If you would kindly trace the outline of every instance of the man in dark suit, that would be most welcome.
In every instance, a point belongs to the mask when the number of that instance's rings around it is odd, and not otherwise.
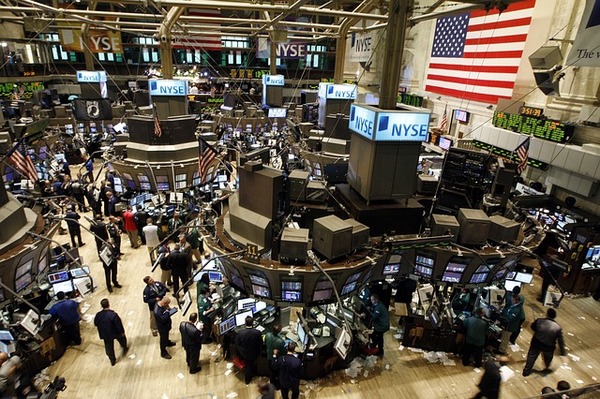
[[[161,358],[170,359],[173,357],[167,352],[167,347],[171,347],[177,345],[169,339],[169,333],[172,327],[171,310],[169,305],[171,301],[169,297],[165,296],[161,300],[157,301],[154,310],[154,315],[156,319],[156,324],[160,339]]]
[[[157,336],[158,332],[156,324],[156,319],[154,315],[154,309],[157,302],[164,297],[169,290],[163,283],[155,281],[151,276],[146,276],[143,280],[146,285],[143,291],[143,298],[144,302],[148,304],[150,312],[150,325],[151,331],[153,336]]]
[[[96,245],[98,254],[100,252],[104,244],[104,242],[109,240],[109,236],[108,232],[107,227],[103,220],[102,214],[96,214],[93,223],[90,224],[90,230],[94,235]]]
[[[542,353],[544,362],[546,367],[547,372],[553,359],[557,341],[559,346],[561,357],[567,355],[561,326],[555,320],[557,314],[555,309],[549,307],[546,318],[539,318],[535,320],[531,327],[534,332],[528,353],[526,363],[522,374],[524,378],[532,373],[533,367],[540,353]]]
[[[245,361],[245,380],[246,384],[249,384],[256,373],[256,362],[261,352],[263,342],[261,332],[254,328],[253,327],[254,319],[249,315],[245,320],[245,328],[237,333],[234,339],[234,342],[237,354]]]
[[[478,385],[480,391],[472,398],[475,399],[485,398],[490,399],[498,399],[499,397],[501,381],[501,376],[500,367],[507,364],[510,359],[506,356],[501,356],[496,360],[492,358],[488,359],[484,366],[485,371]]]
[[[189,259],[188,255],[181,251],[181,248],[179,244],[176,244],[173,251],[171,251],[168,260],[169,266],[171,270],[172,274],[173,283],[173,287],[175,295],[178,296],[179,286],[179,281],[184,285],[189,278],[188,272],[189,264]],[[184,292],[188,292],[188,286],[183,287]]]
[[[116,339],[122,347],[124,356],[128,352],[127,340],[122,322],[118,314],[110,309],[110,305],[108,299],[101,299],[101,304],[102,310],[95,315],[94,323],[98,330],[100,338],[104,341],[105,351],[111,362],[112,367],[116,364],[116,358],[114,348],[114,340]]]
[[[294,353],[296,345],[293,341],[288,344],[287,354],[277,357],[277,353],[274,353],[275,359],[273,367],[279,372],[279,380],[282,396],[283,399],[289,399],[289,392],[292,391],[291,399],[299,399],[299,387],[301,376],[302,378],[303,366],[302,361],[295,356]]]
[[[203,338],[202,330],[196,327],[198,317],[197,313],[192,313],[189,317],[189,321],[182,321],[179,328],[182,339],[182,345],[186,352],[186,364],[188,365],[190,374],[194,374],[202,370],[199,365],[199,361]]]
[[[143,228],[147,225],[148,213],[144,210],[143,205],[138,205],[137,207],[137,211],[135,215],[135,218],[136,224],[138,228],[138,234],[141,240],[142,244],[142,245],[146,245],[146,240],[145,236],[143,232]]]
[[[77,246],[76,243],[76,237],[80,247],[86,244],[82,242],[81,233],[81,229],[79,223],[80,216],[75,210],[75,205],[70,205],[68,210],[65,215],[65,217],[73,248]]]

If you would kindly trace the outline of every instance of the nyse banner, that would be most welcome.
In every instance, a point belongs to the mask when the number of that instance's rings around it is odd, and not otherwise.
[[[350,53],[349,55],[350,61],[357,62],[368,62],[370,59],[372,54],[372,50],[374,43],[373,33],[364,34],[352,33],[350,44]]]
[[[350,112],[349,125],[349,129],[358,134],[372,141],[424,141],[427,139],[430,117],[430,113],[426,112],[386,111],[372,106],[352,104]]]
[[[566,63],[570,66],[585,66],[596,67],[600,66],[600,0],[587,0],[585,9],[581,19],[579,29]]]
[[[89,39],[87,43],[84,43],[81,36],[81,25],[77,25],[71,24],[72,28],[59,28],[60,42],[64,50],[71,51],[83,52],[86,47],[90,49],[91,52],[96,53],[106,52],[117,53],[122,53],[123,49],[120,32],[115,32],[104,30],[89,28]]]
[[[276,43],[276,50],[277,58],[286,59],[295,59],[304,58],[307,54],[307,48],[306,43],[300,42],[291,41],[286,43]],[[257,49],[257,58],[270,58],[270,42],[265,38],[259,38]]]

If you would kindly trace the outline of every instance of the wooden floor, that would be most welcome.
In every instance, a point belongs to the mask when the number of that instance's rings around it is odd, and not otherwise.
[[[158,339],[150,334],[148,307],[142,302],[143,277],[151,272],[146,247],[132,249],[124,234],[122,249],[125,254],[119,265],[118,281],[124,286],[109,294],[105,287],[102,267],[95,253],[94,239],[84,231],[84,241],[88,244],[80,250],[90,267],[99,289],[82,302],[88,320],[82,324],[83,344],[77,347],[70,347],[62,358],[50,367],[50,376],[58,375],[66,378],[68,389],[60,394],[59,398],[165,398],[255,398],[257,394],[255,382],[263,380],[257,379],[247,387],[238,371],[228,372],[228,362],[221,359],[219,350],[214,344],[204,346],[201,353],[202,372],[194,375],[187,374],[184,352],[180,345],[181,340],[177,330],[181,316],[178,312],[174,317],[171,337],[178,345],[170,350],[173,360],[164,360],[159,355]],[[385,335],[386,357],[354,380],[340,370],[322,380],[303,382],[301,389],[305,398],[386,398],[405,399],[468,398],[473,396],[482,373],[470,367],[463,367],[458,358],[454,358],[456,365],[429,364],[421,354],[405,348],[401,350],[393,330]],[[510,365],[517,375],[502,386],[502,398],[523,398],[535,396],[545,386],[555,386],[560,379],[568,380],[574,388],[595,383],[600,376],[600,303],[590,298],[564,298],[558,310],[558,321],[563,327],[569,352],[581,359],[564,364],[558,355],[552,365],[554,372],[546,376],[534,374],[524,379],[521,374],[531,334],[530,330],[524,329],[517,342],[522,350],[512,354],[513,360]],[[122,317],[131,348],[126,358],[119,358],[115,367],[111,366],[92,322],[93,317],[100,308],[99,301],[105,297],[109,298],[113,309]],[[546,309],[532,298],[539,292],[540,280],[537,276],[533,285],[525,287],[527,320],[531,321],[543,315]],[[54,237],[60,242],[68,243],[68,235]],[[540,358],[536,367],[543,366]]]

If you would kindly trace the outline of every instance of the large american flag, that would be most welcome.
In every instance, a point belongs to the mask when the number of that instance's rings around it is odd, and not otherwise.
[[[38,176],[37,171],[35,167],[31,158],[27,154],[23,155],[20,151],[20,147],[22,146],[24,139],[20,139],[7,155],[8,158],[14,166],[16,170],[29,180],[35,182],[38,180]]]
[[[518,162],[517,169],[517,174],[520,175],[525,169],[527,165],[528,159],[528,154],[530,143],[530,137],[529,137],[515,149],[515,154],[516,152]]]
[[[511,4],[500,14],[496,8],[487,14],[483,9],[464,14],[437,19],[425,90],[435,93],[481,102],[495,104],[500,98],[511,99],[513,89],[535,6],[535,0],[526,0]]]
[[[198,171],[198,175],[200,178],[200,184],[204,184],[210,167],[213,162],[218,154],[218,152],[208,143],[201,137],[199,137],[199,150]]]
[[[178,37],[173,43],[172,48],[189,48],[216,51],[222,50],[221,31],[221,23],[216,19],[221,17],[221,11],[217,9],[207,9],[189,8],[187,16],[179,17],[188,22],[195,18],[198,24],[203,25],[202,34],[196,34],[192,33],[184,36]]]

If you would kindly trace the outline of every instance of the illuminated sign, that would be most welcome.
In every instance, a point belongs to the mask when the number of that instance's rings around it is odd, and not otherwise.
[[[430,114],[426,112],[394,111],[386,111],[370,106],[353,104],[350,111],[349,126],[350,130],[367,138],[374,141],[424,141],[427,139],[429,126]]]
[[[149,92],[150,96],[186,96],[188,93],[188,85],[187,81],[183,80],[151,79],[149,82]]]
[[[517,114],[511,114],[501,111],[495,111],[492,120],[492,124],[497,127],[528,135],[533,135],[534,137],[555,142],[562,143],[569,142],[575,133],[575,125],[563,123],[556,120],[537,118],[532,116]]]
[[[284,86],[284,76],[282,75],[263,75],[263,85],[268,86]]]
[[[357,93],[357,86],[352,84],[337,84],[319,83],[319,96],[323,98],[330,99],[337,99],[352,100],[356,99]]]
[[[426,113],[406,112],[400,111],[379,112],[377,120],[377,129],[375,137],[375,141],[425,141],[427,137],[429,125],[430,114]]]
[[[493,154],[507,159],[516,163],[520,162],[515,152],[511,151],[489,144],[477,140],[473,140],[473,144],[474,146],[488,151]],[[538,160],[532,159],[530,156],[527,161],[528,165],[541,170],[547,170],[549,166],[547,163]]]
[[[373,135],[376,117],[376,111],[365,107],[352,104],[351,106],[349,122],[349,129],[372,140],[373,139]]]
[[[77,71],[76,74],[78,82],[87,83],[99,83],[107,81],[107,75],[105,71]]]

